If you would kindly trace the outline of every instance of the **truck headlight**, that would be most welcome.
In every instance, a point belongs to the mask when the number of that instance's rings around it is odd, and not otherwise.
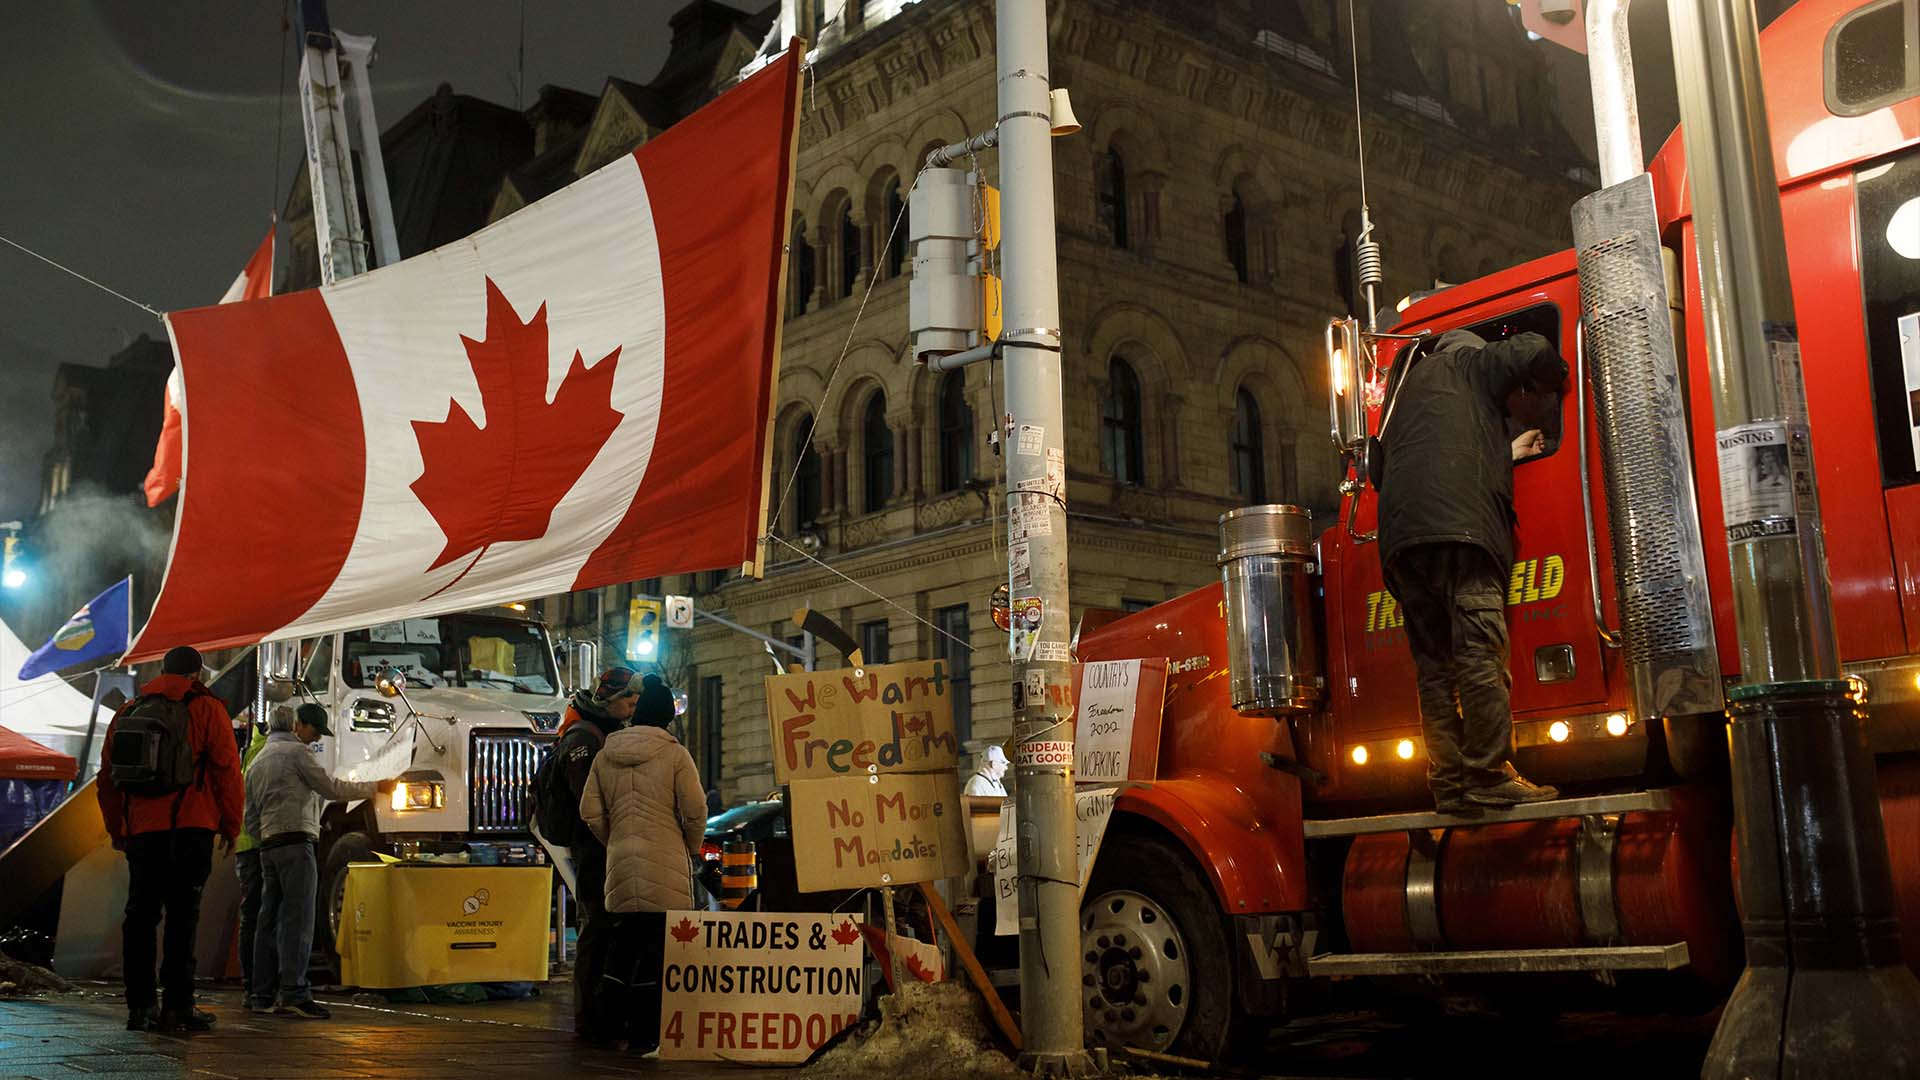
[[[404,781],[396,783],[390,798],[391,809],[395,811],[405,811],[441,809],[445,806],[445,782],[434,780],[430,781]]]

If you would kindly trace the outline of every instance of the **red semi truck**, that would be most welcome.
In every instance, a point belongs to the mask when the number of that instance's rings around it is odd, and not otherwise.
[[[1159,725],[1158,772],[1122,791],[1083,901],[1083,994],[1089,1039],[1215,1059],[1323,991],[1467,986],[1551,1006],[1591,991],[1626,1003],[1705,1007],[1725,996],[1742,968],[1722,690],[1740,676],[1684,150],[1676,133],[1648,169],[1674,339],[1676,460],[1649,463],[1628,414],[1642,397],[1632,356],[1590,356],[1594,328],[1582,326],[1583,246],[1443,291],[1404,307],[1396,335],[1470,328],[1490,339],[1532,329],[1553,340],[1576,369],[1550,452],[1515,467],[1518,548],[1508,596],[1517,764],[1529,777],[1561,787],[1561,801],[1466,821],[1433,814],[1403,621],[1381,579],[1373,490],[1350,477],[1338,521],[1313,536],[1301,510],[1254,507],[1223,518],[1223,582],[1111,622],[1089,616],[1076,643],[1080,661],[1166,656],[1171,672]],[[1802,0],[1766,29],[1761,44],[1840,648],[1857,697],[1866,705],[1907,958],[1920,959],[1920,69],[1920,0]],[[1335,387],[1388,374],[1409,343],[1379,338],[1371,371],[1329,351]],[[1378,394],[1366,399],[1366,431],[1378,430]]]

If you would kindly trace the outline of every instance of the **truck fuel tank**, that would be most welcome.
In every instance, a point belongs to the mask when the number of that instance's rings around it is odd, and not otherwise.
[[[1310,578],[1314,562],[1310,514],[1304,507],[1276,504],[1239,508],[1220,517],[1221,549],[1218,561],[1222,573],[1233,708],[1244,715],[1275,716],[1317,710],[1324,695],[1325,681],[1313,618]]]

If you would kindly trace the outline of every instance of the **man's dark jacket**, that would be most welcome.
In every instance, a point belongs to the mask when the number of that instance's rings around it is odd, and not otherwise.
[[[562,769],[571,797],[575,816],[595,758],[607,736],[624,726],[624,722],[609,715],[593,701],[589,692],[583,690],[576,693],[570,703],[568,714],[553,752],[561,756]],[[576,862],[591,861],[596,871],[603,869],[604,848],[583,824],[577,824],[572,849]],[[598,731],[598,739],[588,729],[589,725]]]
[[[1469,332],[1457,329],[1441,336],[1430,355],[1413,363],[1398,387],[1382,438],[1386,461],[1379,494],[1379,531],[1383,564],[1390,564],[1399,552],[1415,545],[1443,542],[1474,544],[1489,553],[1503,574],[1513,561],[1513,447],[1505,422],[1505,396],[1534,372],[1552,382],[1556,371],[1563,380],[1567,367],[1544,337],[1529,331],[1492,344]]]

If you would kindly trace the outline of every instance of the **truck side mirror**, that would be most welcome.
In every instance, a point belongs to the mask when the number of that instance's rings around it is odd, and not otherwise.
[[[1367,436],[1364,391],[1366,383],[1364,363],[1366,346],[1357,317],[1330,320],[1324,336],[1329,375],[1331,436],[1336,447],[1346,458],[1353,459],[1362,451]]]

